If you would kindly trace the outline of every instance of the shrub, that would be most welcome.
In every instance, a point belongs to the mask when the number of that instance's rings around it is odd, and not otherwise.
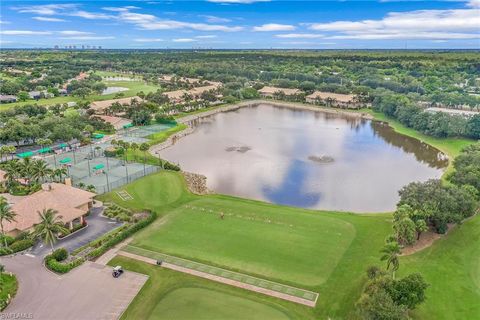
[[[163,164],[163,168],[166,170],[176,171],[180,171],[180,167],[167,161],[164,161]]]
[[[28,231],[24,231],[20,233],[15,237],[15,240],[22,240],[29,239],[31,235]]]
[[[20,240],[15,242],[9,247],[12,251],[13,253],[25,250],[33,246],[34,242],[33,240],[29,239],[23,239],[25,240]]]
[[[104,150],[104,155],[107,157],[115,157],[117,154],[117,149],[113,147],[109,147]]]
[[[4,247],[0,247],[0,256],[8,255],[13,253],[13,252],[10,248],[6,247],[8,248]]]
[[[51,255],[55,260],[61,262],[59,261],[64,261],[68,256],[68,251],[64,248],[58,248],[60,249],[56,249]]]
[[[68,272],[74,268],[82,264],[85,260],[82,258],[78,258],[68,263],[63,263],[56,260],[52,255],[49,255],[45,257],[45,264],[48,269],[57,273],[63,274]]]
[[[155,212],[151,212],[149,217],[138,222],[113,235],[111,238],[106,241],[100,246],[88,254],[88,259],[92,259],[96,258],[100,256],[111,248],[130,236],[131,235],[141,229],[153,222],[157,216]]]
[[[15,238],[12,237],[7,235],[0,235],[0,245],[4,245],[5,243],[5,239],[8,247],[9,246],[15,241]]]

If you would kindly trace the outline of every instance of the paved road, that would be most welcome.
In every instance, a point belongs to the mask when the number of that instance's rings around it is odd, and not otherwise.
[[[42,266],[40,257],[33,257],[25,255],[16,255],[18,256],[0,259],[0,263],[6,265],[6,270],[15,273],[19,281],[19,289],[17,295],[6,309],[0,315],[0,319],[7,319],[13,315],[18,314],[26,315],[29,319],[42,320],[73,320],[118,319],[145,283],[148,277],[143,275],[127,271],[117,280],[112,277],[110,267],[91,262],[87,262],[81,266],[62,276],[56,275],[48,271]]]
[[[122,225],[122,222],[116,222],[104,217],[100,216],[102,209],[101,207],[95,207],[91,209],[91,214],[86,219],[89,226],[75,233],[64,239],[59,240],[54,246],[54,248],[58,248],[62,247],[67,249],[70,252],[88,243],[113,229]],[[42,257],[50,253],[51,248],[39,242],[32,249],[30,253],[36,256],[40,256]]]

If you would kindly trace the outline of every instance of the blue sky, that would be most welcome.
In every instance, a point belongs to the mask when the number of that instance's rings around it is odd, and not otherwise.
[[[291,1],[260,0],[150,1],[16,1],[2,0],[0,14],[0,44],[2,48],[21,47],[47,47],[73,45],[101,45],[105,48],[289,48],[313,49],[424,48],[480,48],[480,0],[456,1]]]

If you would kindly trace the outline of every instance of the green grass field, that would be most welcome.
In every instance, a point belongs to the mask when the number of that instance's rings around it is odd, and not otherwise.
[[[128,88],[129,90],[121,92],[124,95],[121,97],[130,97],[134,96],[138,94],[138,92],[142,91],[146,94],[160,89],[160,87],[155,85],[148,84],[142,80],[140,81],[103,81],[107,86],[111,86],[124,87]],[[37,101],[33,100],[27,100],[27,101],[4,104],[0,104],[0,110],[4,110],[19,106],[30,104],[44,105],[45,106],[50,105],[61,104],[69,102],[79,102],[83,100],[83,99],[79,97],[67,96],[63,96],[59,97],[55,97],[50,99],[41,99]],[[96,101],[114,99],[116,94],[117,93],[105,95],[93,95],[89,96],[84,100],[92,101]]]
[[[177,319],[181,320],[214,319],[256,319],[260,320],[267,319],[278,320],[291,319],[314,319],[313,310],[303,306],[241,289],[151,265],[123,257],[118,256],[108,263],[112,265],[120,265],[129,270],[148,275],[149,279],[123,315],[121,319],[145,319],[164,320]]]
[[[318,292],[319,298],[315,309],[276,300],[279,304],[288,303],[288,310],[300,310],[304,313],[303,317],[342,319],[351,318],[355,302],[358,298],[365,280],[365,269],[370,265],[381,265],[379,251],[386,237],[391,231],[390,214],[360,215],[346,213],[313,211],[272,205],[260,202],[219,195],[196,196],[186,192],[184,181],[177,172],[162,172],[146,177],[124,187],[135,199],[122,202],[115,193],[103,195],[102,200],[114,201],[124,206],[136,209],[145,208],[155,210],[162,216],[150,226],[135,236],[132,244],[143,248],[186,258]],[[436,242],[433,246],[413,255],[401,258],[400,276],[411,272],[421,272],[431,286],[427,291],[427,301],[412,315],[417,319],[474,319],[479,314],[480,282],[480,217],[476,216],[453,230],[444,238]],[[129,309],[137,310],[135,314],[143,317],[151,314],[143,313],[136,302]],[[134,268],[147,268],[146,264],[137,261]],[[155,294],[154,289],[147,289],[146,296]],[[225,215],[224,221],[219,218],[220,209]],[[248,296],[257,294],[244,292]]]
[[[320,293],[315,313],[319,316],[343,317],[349,313],[362,288],[364,271],[369,265],[378,263],[378,252],[391,228],[388,214],[370,215],[312,211],[295,208],[277,206],[260,202],[219,195],[193,196],[186,191],[184,181],[178,173],[162,172],[144,178],[124,187],[135,200],[123,202],[115,193],[103,195],[99,199],[117,202],[123,206],[136,209],[147,208],[157,211],[162,217],[145,230],[136,235],[132,245],[151,250],[187,258],[208,264],[311,290]],[[219,218],[219,211],[224,211],[225,220]]]

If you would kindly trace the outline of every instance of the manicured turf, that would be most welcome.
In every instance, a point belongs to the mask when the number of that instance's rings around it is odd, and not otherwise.
[[[343,213],[321,212],[272,205],[260,202],[219,195],[195,196],[186,192],[184,182],[179,174],[171,172],[162,172],[139,180],[124,187],[135,200],[123,201],[114,193],[104,195],[100,199],[117,202],[123,206],[156,210],[162,217],[145,230],[136,235],[132,244],[147,249],[183,257],[232,270],[311,290],[320,294],[315,311],[319,317],[329,317],[345,316],[351,311],[363,285],[364,271],[369,265],[378,263],[379,252],[385,237],[391,230],[390,215],[359,215]],[[226,215],[223,220],[218,216],[221,210]]]
[[[130,259],[118,256],[108,263],[112,266],[120,265],[129,270],[148,275],[149,277],[145,285],[122,316],[122,319],[177,319],[181,320],[196,319],[308,319],[314,319],[313,309],[260,294],[222,284]]]
[[[148,319],[154,320],[169,319],[182,319],[209,320],[213,318],[220,319],[239,319],[262,320],[266,319],[275,320],[290,319],[285,314],[269,306],[240,297],[225,294],[212,290],[201,288],[180,288],[171,292],[159,302]]]
[[[430,285],[427,291],[427,300],[413,315],[418,319],[480,319],[480,215],[477,215],[449,232],[447,236],[439,240],[432,246],[411,256],[403,257],[400,261],[400,275],[419,271]]]

